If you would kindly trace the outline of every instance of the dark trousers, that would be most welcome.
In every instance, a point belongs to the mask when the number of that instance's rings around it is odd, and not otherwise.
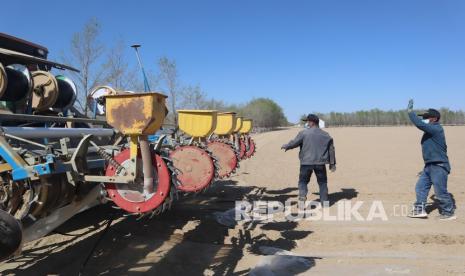
[[[320,199],[321,203],[328,201],[328,198],[327,175],[326,166],[324,165],[301,165],[300,167],[299,184],[298,182],[299,192],[299,197],[306,197],[308,190],[307,186],[310,180],[312,173],[315,172],[315,173],[319,187]]]
[[[415,188],[416,192],[416,200],[415,204],[416,208],[425,208],[426,203],[429,192],[432,186],[434,187],[435,197],[439,203],[439,210],[441,214],[448,215],[453,215],[455,210],[454,203],[451,196],[447,190],[448,172],[441,166],[433,164],[427,164],[424,169],[417,183]]]

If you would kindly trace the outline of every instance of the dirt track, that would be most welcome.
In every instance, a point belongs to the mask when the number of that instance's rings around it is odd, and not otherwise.
[[[242,275],[252,272],[258,275],[268,274],[272,268],[278,276],[285,271],[289,274],[318,275],[414,275],[465,274],[465,214],[463,206],[465,199],[465,127],[447,127],[446,131],[453,170],[449,182],[450,191],[454,194],[458,207],[458,221],[442,222],[436,220],[437,210],[433,210],[428,220],[414,220],[400,216],[401,206],[411,204],[414,198],[413,188],[422,165],[419,141],[421,133],[412,127],[387,128],[347,128],[327,129],[335,140],[338,165],[337,172],[329,175],[330,198],[332,205],[329,211],[331,215],[336,215],[338,206],[345,201],[365,201],[359,212],[365,217],[372,201],[382,201],[389,221],[378,219],[371,221],[286,221],[283,214],[276,215],[274,221],[263,223],[241,223],[232,229],[217,223],[212,214],[234,208],[235,200],[279,200],[294,199],[297,194],[296,186],[298,171],[297,151],[281,152],[280,146],[296,135],[299,129],[280,130],[255,136],[259,150],[253,159],[242,162],[238,174],[229,181],[221,181],[208,191],[195,197],[180,200],[171,211],[156,219],[136,221],[132,218],[118,218],[104,231],[107,218],[120,216],[119,212],[107,206],[99,207],[76,216],[51,235],[26,246],[23,257],[0,264],[0,274],[42,275],[47,274],[76,275],[81,270],[84,275],[107,274],[137,275],[146,273],[150,275]],[[294,256],[263,256],[266,246],[292,252]],[[309,191],[317,193],[316,182],[312,178]],[[96,248],[92,250],[98,239],[102,239]],[[86,259],[90,252],[94,252],[87,263]],[[317,199],[318,195],[312,194],[309,199]]]

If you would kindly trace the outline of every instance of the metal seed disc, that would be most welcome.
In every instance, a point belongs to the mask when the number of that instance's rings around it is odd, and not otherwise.
[[[156,174],[158,178],[154,192],[149,195],[143,195],[143,178],[136,179],[136,183],[126,184],[105,183],[107,184],[105,186],[109,196],[117,206],[126,211],[132,213],[143,213],[151,211],[155,209],[161,205],[169,194],[171,179],[169,169],[161,156],[155,154],[152,161],[154,168],[157,172]],[[130,157],[129,149],[125,149],[113,158],[120,164],[124,164]],[[113,166],[109,165],[106,170],[106,176],[113,176],[116,174],[116,170]]]
[[[212,159],[206,151],[200,148],[193,146],[182,146],[171,152],[170,157],[178,173],[177,178],[179,182],[178,189],[185,192],[197,192],[202,190],[208,186],[213,181],[215,174],[215,167]]]
[[[246,146],[243,140],[241,138],[240,140],[239,157],[240,160],[242,160],[246,158]]]
[[[254,141],[250,136],[249,139],[249,149],[245,154],[247,157],[248,158],[252,157],[254,154],[256,149],[256,145]]]
[[[212,153],[213,157],[217,160],[219,168],[218,176],[221,178],[229,176],[236,168],[238,164],[237,157],[233,149],[230,145],[217,141],[213,142],[210,142],[207,147],[210,152]]]

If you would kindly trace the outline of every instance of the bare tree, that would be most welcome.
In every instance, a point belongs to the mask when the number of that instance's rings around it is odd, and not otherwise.
[[[96,18],[92,18],[86,23],[81,31],[74,34],[71,41],[69,54],[64,59],[67,63],[74,64],[80,71],[80,73],[73,73],[79,88],[78,96],[76,101],[82,111],[87,115],[87,99],[88,91],[102,81],[104,70],[99,61],[104,52],[104,45],[98,40],[101,33],[101,26],[99,22]]]
[[[150,71],[146,71],[146,76],[148,80],[151,91],[156,91],[159,89],[160,81],[160,76],[152,71],[148,70]],[[136,91],[144,91],[145,87],[144,86],[143,80],[144,79],[137,77],[142,75],[139,68],[138,68],[134,71],[136,71],[136,77],[137,81],[134,82],[130,89]]]
[[[176,114],[178,90],[178,74],[175,60],[171,60],[166,57],[159,58],[158,64],[160,72],[160,79],[165,83],[169,96],[169,101],[171,109],[173,116],[173,121],[176,126],[178,122]]]
[[[136,68],[128,66],[130,65],[126,62],[125,51],[126,45],[123,40],[119,40],[113,48],[109,50],[106,57],[106,61],[103,66],[105,69],[104,78],[103,82],[111,86],[116,89],[127,90],[139,90],[142,84],[136,76],[137,72]]]
[[[189,85],[189,86],[183,88],[179,96],[180,100],[179,103],[180,101],[179,107],[185,109],[202,109],[206,108],[207,104],[207,99],[206,95],[201,89],[199,85],[195,86],[193,86]]]

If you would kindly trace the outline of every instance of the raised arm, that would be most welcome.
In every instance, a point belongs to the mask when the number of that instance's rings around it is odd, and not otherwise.
[[[413,110],[413,100],[411,100],[409,101],[408,110],[408,115],[410,119],[411,122],[419,129],[427,133],[433,134],[439,129],[433,125],[429,124],[426,123],[421,120]]]

